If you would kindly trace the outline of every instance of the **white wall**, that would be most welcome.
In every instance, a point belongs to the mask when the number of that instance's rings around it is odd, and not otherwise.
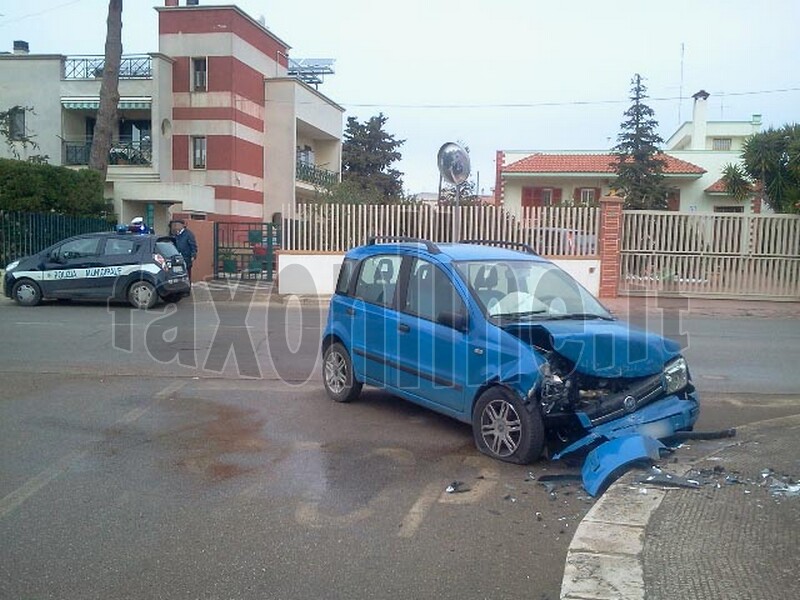
[[[552,262],[568,273],[594,296],[598,296],[600,285],[600,259],[577,259],[553,259]]]
[[[283,295],[331,295],[334,291],[340,267],[344,259],[344,254],[311,254],[281,253],[278,257],[278,294]],[[600,280],[600,261],[596,259],[559,259],[552,262],[572,276],[591,293],[597,296],[599,292]]]
[[[292,254],[280,253],[278,257],[278,294],[283,295],[329,295],[333,294],[341,265],[344,259],[344,254]]]
[[[0,55],[0,105],[4,110],[17,105],[33,108],[34,112],[26,112],[25,118],[26,134],[34,139],[40,147],[23,149],[21,145],[17,144],[19,156],[24,159],[32,155],[48,155],[50,164],[61,165],[61,115],[60,92],[62,55]],[[3,142],[0,146],[0,157],[13,157]]]

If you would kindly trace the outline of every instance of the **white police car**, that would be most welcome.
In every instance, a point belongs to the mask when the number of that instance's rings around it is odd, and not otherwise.
[[[137,308],[147,309],[155,305],[159,299],[175,303],[190,293],[190,283],[184,261],[170,237],[122,232],[85,234],[66,239],[34,255],[21,258],[7,265],[4,281],[5,295],[23,306],[35,306],[45,299],[119,300],[128,302]]]

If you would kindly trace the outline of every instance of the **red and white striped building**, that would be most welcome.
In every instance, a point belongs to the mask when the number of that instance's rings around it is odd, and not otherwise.
[[[221,221],[269,222],[284,206],[311,199],[320,185],[340,180],[343,119],[343,108],[290,72],[289,44],[236,6],[201,5],[197,0],[167,0],[158,8],[159,52],[133,56],[124,55],[120,72],[118,118],[109,164],[106,195],[114,199],[115,211],[122,222],[141,215],[159,231],[165,231],[168,219],[177,216]],[[18,41],[13,53],[0,53],[0,99],[5,106],[33,106],[35,112],[24,114],[21,126],[41,143],[37,153],[48,155],[51,163],[74,167],[86,166],[99,102],[103,57],[30,53],[26,42]],[[125,14],[133,20],[144,7],[137,4]],[[0,148],[0,157],[8,154],[7,148]]]

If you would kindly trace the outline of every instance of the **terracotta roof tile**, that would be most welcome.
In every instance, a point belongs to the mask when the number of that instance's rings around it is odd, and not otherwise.
[[[612,154],[551,154],[537,153],[526,157],[509,165],[503,167],[502,171],[509,173],[591,173],[606,174],[614,172],[613,164],[616,160],[616,156]],[[664,174],[674,174],[701,175],[707,171],[696,165],[668,155],[661,155],[665,162]]]
[[[710,186],[703,191],[710,194],[717,193],[726,193],[726,188],[724,178],[720,178],[714,183]]]

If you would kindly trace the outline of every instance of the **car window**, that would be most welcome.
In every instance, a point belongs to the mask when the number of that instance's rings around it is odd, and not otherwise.
[[[54,251],[53,255],[63,260],[68,260],[77,259],[95,256],[99,255],[99,248],[100,238],[81,238],[64,243],[61,247]]]
[[[106,242],[104,250],[104,255],[129,255],[134,253],[135,244],[134,240],[127,238],[109,238]]]
[[[350,286],[350,282],[356,263],[356,259],[345,259],[340,269],[335,292],[336,294],[347,295]]]
[[[451,313],[455,315],[466,315],[466,307],[459,293],[446,273],[439,267],[425,260],[415,258],[412,264],[409,277],[408,289],[403,311],[433,321],[438,321],[442,313]]]
[[[367,302],[388,306],[392,306],[402,260],[401,256],[380,255],[363,259],[355,289],[355,296]]]
[[[156,249],[158,253],[167,258],[177,255],[179,252],[174,244],[170,241],[161,240],[156,242]]]

